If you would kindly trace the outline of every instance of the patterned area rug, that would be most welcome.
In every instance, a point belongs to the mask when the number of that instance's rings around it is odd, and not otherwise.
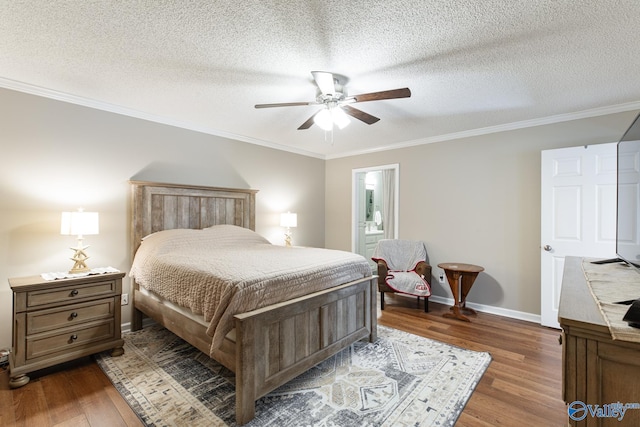
[[[379,339],[374,343],[358,342],[259,400],[256,404],[256,418],[248,426],[453,426],[491,360],[491,355],[460,348],[379,325],[378,330]],[[162,327],[153,325],[136,332],[124,334],[125,352],[123,356],[112,358],[106,352],[96,356],[99,365],[146,426],[235,426],[234,374]]]

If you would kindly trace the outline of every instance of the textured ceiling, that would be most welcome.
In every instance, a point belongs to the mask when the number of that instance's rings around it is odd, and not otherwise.
[[[452,0],[184,1],[180,0],[116,1],[7,0],[0,2],[0,86],[260,144],[326,158],[430,142],[479,133],[640,108],[640,2],[636,0],[512,0]],[[371,126],[354,120],[346,129],[327,135],[316,126],[302,132],[296,129],[317,110],[317,106],[253,109],[256,103],[311,101],[316,98],[311,70],[332,71],[349,77],[348,92],[354,94],[406,87],[412,90],[412,98],[369,102],[356,106],[382,119]]]

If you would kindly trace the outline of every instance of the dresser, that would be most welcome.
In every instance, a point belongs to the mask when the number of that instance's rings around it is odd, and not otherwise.
[[[613,340],[608,326],[588,286],[582,267],[582,258],[568,256],[565,261],[558,316],[562,331],[561,339],[563,354],[563,398],[568,406],[568,410],[577,411],[567,418],[570,426],[640,426],[640,405],[638,409],[628,409],[621,420],[605,415],[611,415],[610,404],[640,404],[640,347],[640,343],[617,340]],[[590,414],[590,410],[596,410],[596,405],[605,410],[599,416]]]
[[[36,276],[8,279],[13,293],[12,351],[10,357],[10,387],[14,388],[22,386],[30,382],[27,373],[91,354],[111,349],[113,357],[124,353],[121,335],[121,314],[120,305],[124,273],[108,273],[68,279],[45,280],[40,276]]]

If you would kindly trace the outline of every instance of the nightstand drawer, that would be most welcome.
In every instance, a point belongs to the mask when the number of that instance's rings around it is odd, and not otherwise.
[[[112,319],[100,322],[96,322],[80,325],[75,328],[67,328],[62,330],[58,330],[53,333],[45,333],[28,337],[26,339],[26,360],[37,358],[59,352],[67,352],[84,346],[89,347],[101,341],[107,341],[114,338],[114,321]]]
[[[116,295],[116,285],[115,281],[105,281],[86,284],[71,285],[52,289],[31,291],[27,292],[26,302],[27,308],[59,303],[70,303],[79,300],[103,296]]]
[[[78,325],[86,322],[103,319],[109,319],[114,317],[115,307],[115,299],[114,297],[101,300],[69,305],[62,307],[40,310],[27,313],[26,320],[26,334],[30,335],[55,329]]]

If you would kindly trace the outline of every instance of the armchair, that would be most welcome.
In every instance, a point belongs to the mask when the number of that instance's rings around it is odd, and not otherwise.
[[[420,306],[420,297],[424,298],[424,311],[428,313],[428,299],[431,294],[429,282],[433,268],[426,260],[426,249],[423,242],[407,240],[383,239],[377,243],[372,260],[377,263],[378,287],[380,294],[381,311],[385,309],[385,292],[415,295],[417,299],[418,307]]]

